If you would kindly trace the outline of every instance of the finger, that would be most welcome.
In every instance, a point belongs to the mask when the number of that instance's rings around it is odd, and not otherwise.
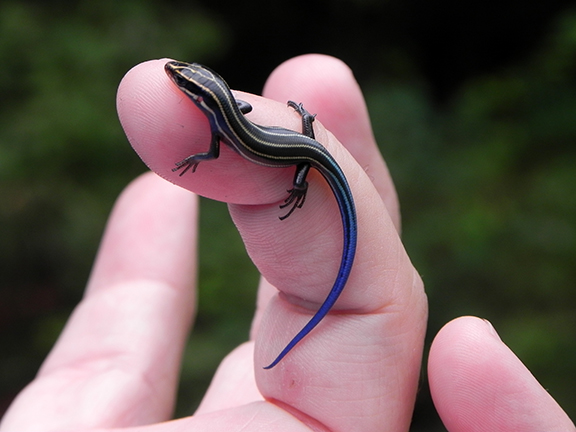
[[[152,174],[146,174],[129,186],[117,202],[106,229],[85,297],[75,310],[55,346],[43,365],[37,377],[19,396],[6,415],[2,425],[7,430],[64,430],[132,426],[167,419],[172,412],[181,355],[194,308],[193,282],[195,277],[196,201],[193,195],[162,180]]]
[[[535,432],[572,431],[576,430],[569,418],[524,365],[500,339],[491,325],[486,321],[473,317],[463,317],[448,323],[438,334],[434,340],[430,351],[428,371],[431,392],[436,408],[446,427],[451,432],[464,432],[480,430],[508,432],[513,431]]]
[[[395,189],[390,174],[374,138],[366,105],[360,88],[354,79],[352,72],[341,60],[325,55],[309,54],[290,59],[276,68],[267,81],[263,91],[265,97],[281,102],[292,100],[303,102],[308,111],[317,114],[322,123],[348,150],[368,175],[382,198],[396,227],[400,231],[400,220],[399,205]]]
[[[207,197],[221,201],[245,204],[273,204],[274,207],[285,198],[286,184],[290,184],[293,174],[293,168],[281,168],[273,169],[257,165],[245,159],[226,145],[222,145],[218,160],[202,162],[195,173],[172,172],[175,164],[189,155],[207,151],[211,140],[210,126],[207,119],[187,96],[176,87],[164,72],[164,66],[168,59],[144,62],[128,72],[119,86],[117,107],[121,123],[132,146],[149,168],[168,181]],[[301,128],[301,117],[286,105],[247,94],[236,92],[239,98],[257,106],[249,116],[251,120],[263,125],[281,125],[297,131]]]
[[[398,200],[394,186],[388,170],[375,141],[371,128],[368,114],[362,93],[350,70],[342,61],[326,55],[310,54],[293,58],[283,63],[272,72],[264,88],[264,96],[281,102],[291,100],[302,102],[309,111],[317,114],[322,123],[349,151],[368,175],[386,206],[392,220],[399,232],[401,226]],[[257,330],[264,307],[277,289],[265,281],[260,285],[258,306],[254,321],[252,334]]]

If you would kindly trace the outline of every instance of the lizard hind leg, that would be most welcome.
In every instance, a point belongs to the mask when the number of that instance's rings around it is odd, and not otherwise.
[[[292,205],[290,209],[287,214],[279,217],[280,220],[284,220],[292,214],[296,208],[302,208],[305,201],[307,190],[307,183],[304,189],[297,188],[295,187],[287,191],[290,195],[285,199],[284,204],[278,206],[282,209]]]
[[[311,167],[309,163],[301,163],[297,165],[292,188],[288,190],[289,196],[285,199],[284,204],[280,205],[282,209],[292,205],[288,213],[283,216],[279,217],[280,220],[284,220],[292,214],[296,208],[302,208],[303,204],[304,204],[308,188],[308,182],[306,181],[306,177]]]

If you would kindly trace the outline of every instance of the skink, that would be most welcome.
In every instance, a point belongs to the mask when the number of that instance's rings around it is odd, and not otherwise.
[[[173,171],[181,170],[180,176],[190,169],[194,172],[200,162],[218,158],[220,141],[225,143],[245,158],[257,164],[272,167],[283,167],[296,166],[293,184],[285,201],[280,207],[289,209],[280,219],[286,219],[297,208],[301,208],[304,203],[308,186],[306,178],[311,167],[319,171],[329,184],[339,206],[343,227],[343,252],[337,277],[327,297],[315,314],[287,345],[266,369],[276,366],[327,314],[333,306],[346,285],[354,261],[357,239],[357,225],[354,201],[348,182],[343,172],[333,157],[315,138],[312,124],[315,117],[306,111],[302,105],[289,101],[288,105],[295,109],[302,119],[302,133],[279,127],[267,127],[255,124],[244,116],[253,108],[247,103],[235,99],[225,81],[215,72],[199,64],[170,61],[165,64],[165,71],[180,90],[186,94],[205,115],[208,119],[212,133],[210,146],[207,152],[194,154],[177,163]]]

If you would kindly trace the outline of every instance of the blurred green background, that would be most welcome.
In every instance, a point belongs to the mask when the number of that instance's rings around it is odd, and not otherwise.
[[[576,415],[576,82],[576,3],[567,1],[529,2],[513,1],[340,0],[285,4],[275,2],[130,0],[122,1],[6,1],[0,7],[0,415],[20,389],[32,379],[80,297],[108,214],[115,199],[126,184],[145,169],[124,137],[115,112],[115,91],[125,71],[144,60],[163,57],[202,62],[218,70],[234,88],[259,93],[265,79],[277,64],[299,53],[320,52],[340,57],[352,67],[366,95],[377,139],[397,185],[403,212],[403,238],[410,256],[425,280],[430,302],[429,342],[442,325],[457,316],[471,314],[490,319],[506,342],[574,419]],[[258,276],[245,253],[224,205],[203,199],[201,223],[200,305],[196,326],[189,342],[195,353],[185,355],[177,416],[192,413],[221,357],[247,338]],[[424,371],[412,431],[444,431],[433,410]]]

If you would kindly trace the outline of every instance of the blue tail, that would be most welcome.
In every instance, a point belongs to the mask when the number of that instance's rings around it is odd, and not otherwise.
[[[263,369],[270,369],[277,365],[288,353],[299,342],[314,329],[327,314],[333,306],[343,290],[347,282],[352,266],[355,254],[357,238],[357,226],[355,209],[351,194],[347,184],[343,185],[328,176],[325,175],[334,192],[337,199],[341,214],[343,226],[344,239],[342,259],[336,280],[327,297],[319,309],[311,319],[289,343],[281,352],[272,363]]]

